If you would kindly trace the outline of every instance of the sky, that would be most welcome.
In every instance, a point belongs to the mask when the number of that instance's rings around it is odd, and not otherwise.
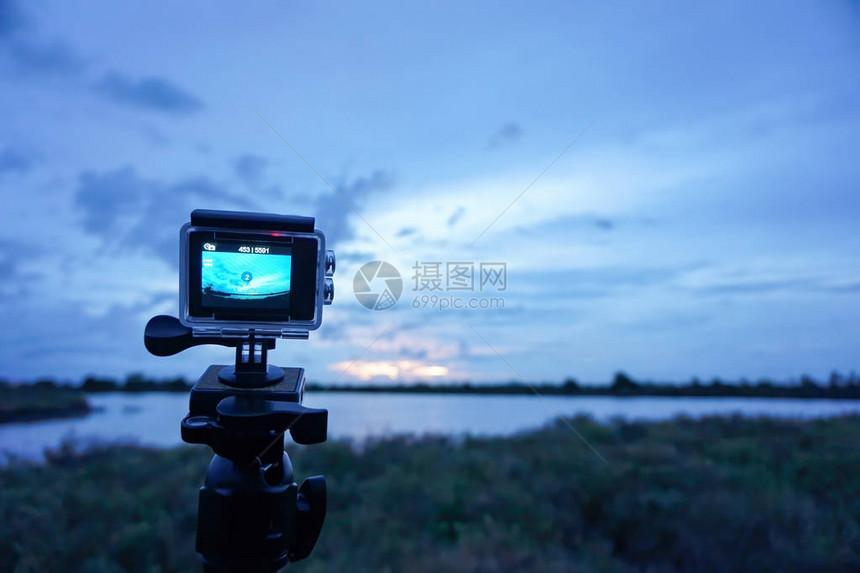
[[[178,313],[178,230],[195,207],[312,215],[338,257],[335,300],[308,341],[281,341],[269,361],[282,366],[304,366],[310,380],[323,382],[562,381],[605,382],[621,369],[638,379],[794,379],[857,369],[860,314],[860,168],[856,139],[860,126],[860,8],[852,2],[605,3],[575,2],[373,3],[303,2],[0,2],[0,275],[0,378],[76,380],[87,374],[121,377],[130,372],[196,378],[211,363],[229,363],[233,354],[221,347],[196,347],[168,359],[150,356],[141,341],[150,316]],[[388,262],[403,277],[399,299],[391,308],[369,310],[353,295],[355,273],[372,260]],[[375,293],[393,285],[377,276],[369,283]]]

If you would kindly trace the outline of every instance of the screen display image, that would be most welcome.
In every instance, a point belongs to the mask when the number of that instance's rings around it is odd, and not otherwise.
[[[201,255],[201,303],[207,307],[242,309],[257,309],[288,310],[291,285],[292,256],[289,247],[252,243],[207,243],[203,244]]]

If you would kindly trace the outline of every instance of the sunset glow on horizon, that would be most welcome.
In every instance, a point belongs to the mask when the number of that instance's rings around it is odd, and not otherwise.
[[[390,380],[417,380],[421,379],[443,377],[449,375],[449,368],[445,366],[426,364],[420,361],[410,360],[383,361],[345,361],[331,364],[328,370],[339,373],[344,372],[362,381],[367,381],[377,378],[386,378]]]

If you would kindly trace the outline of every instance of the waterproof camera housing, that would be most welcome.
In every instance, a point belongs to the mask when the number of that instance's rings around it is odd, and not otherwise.
[[[314,227],[314,219],[309,217],[225,211],[195,210],[180,232],[180,322],[191,329],[194,337],[246,338],[252,334],[257,338],[307,338],[309,332],[321,326],[323,306],[332,302],[334,293],[332,276],[335,269],[334,252],[326,250],[325,235]]]

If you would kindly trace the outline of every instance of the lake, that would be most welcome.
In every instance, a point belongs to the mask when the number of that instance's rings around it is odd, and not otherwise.
[[[538,427],[551,422],[560,414],[566,416],[586,414],[601,422],[618,417],[628,420],[660,420],[682,415],[693,417],[739,414],[746,416],[768,416],[803,419],[834,416],[860,412],[860,401],[850,401],[754,398],[579,397],[551,396],[544,398],[533,396],[440,395],[326,392],[317,393],[307,392],[304,405],[329,409],[329,437],[335,439],[343,438],[361,441],[368,437],[407,433],[416,435],[431,434],[491,436],[503,436]],[[98,410],[86,417],[0,425],[0,452],[33,459],[40,459],[44,449],[57,447],[63,440],[72,438],[83,444],[116,441],[163,447],[181,445],[179,424],[188,409],[188,394],[158,393],[131,394],[112,393],[90,395],[90,404]]]

